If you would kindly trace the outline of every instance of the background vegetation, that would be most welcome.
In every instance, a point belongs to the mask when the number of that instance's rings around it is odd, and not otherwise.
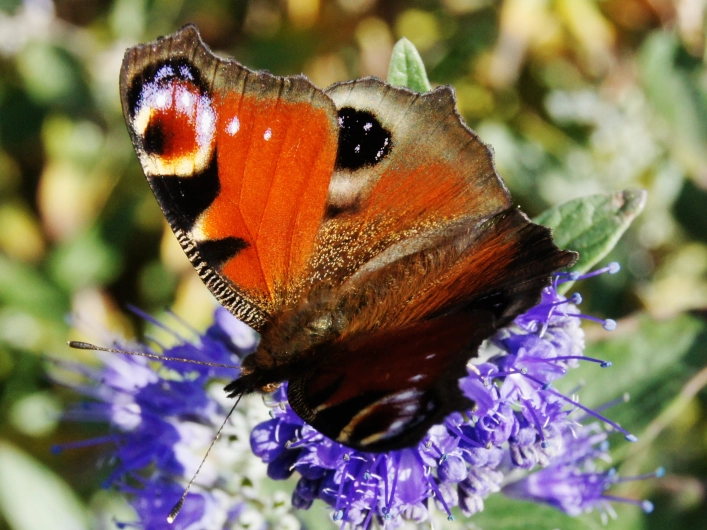
[[[60,414],[73,397],[50,381],[44,356],[94,362],[91,353],[67,350],[65,340],[80,336],[71,330],[70,315],[86,329],[107,330],[129,337],[141,337],[145,324],[126,310],[129,303],[157,316],[168,306],[196,329],[206,326],[215,304],[178,247],[145,182],[128,137],[119,106],[118,73],[124,49],[194,22],[212,49],[252,67],[283,75],[303,72],[319,86],[364,75],[386,76],[391,49],[397,37],[407,36],[421,52],[433,84],[453,84],[464,119],[495,149],[498,167],[520,205],[533,216],[551,205],[588,194],[640,187],[649,191],[646,209],[609,258],[623,263],[622,273],[582,283],[583,311],[620,321],[611,337],[598,326],[587,326],[592,353],[614,360],[611,370],[587,370],[583,401],[596,405],[629,391],[633,399],[611,413],[642,440],[638,444],[614,443],[622,474],[667,467],[665,479],[627,485],[620,493],[655,501],[656,512],[645,516],[634,508],[621,510],[616,529],[707,528],[707,391],[705,312],[707,305],[707,77],[705,40],[707,7],[705,0],[59,0],[0,0],[0,528],[31,529],[32,510],[98,512],[115,501],[99,485],[106,472],[95,465],[104,456],[100,448],[88,448],[51,455],[51,445],[100,435],[105,427],[60,423]],[[543,515],[522,502],[496,507],[492,504],[472,522],[482,528],[544,528]],[[26,505],[18,506],[11,491],[28,487]],[[552,516],[550,528],[580,524]],[[600,525],[595,513],[580,520],[587,528]]]

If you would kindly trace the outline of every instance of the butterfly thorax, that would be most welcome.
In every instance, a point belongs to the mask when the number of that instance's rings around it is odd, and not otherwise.
[[[274,316],[261,331],[261,340],[256,351],[243,360],[240,378],[228,385],[227,391],[234,395],[242,392],[247,393],[256,391],[271,392],[282,382],[308,369],[323,344],[335,342],[346,327],[347,318],[337,307],[330,294],[321,294],[319,301],[302,303],[300,307],[286,310]]]

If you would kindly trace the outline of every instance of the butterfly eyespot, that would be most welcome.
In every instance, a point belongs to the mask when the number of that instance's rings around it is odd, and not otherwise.
[[[392,147],[391,134],[371,112],[359,110],[349,107],[344,107],[338,112],[339,136],[339,142],[336,161],[336,169],[354,171],[380,163],[390,152]]]
[[[177,176],[188,177],[204,170],[210,162],[215,144],[216,112],[210,98],[200,84],[198,74],[185,59],[169,61],[144,69],[141,85],[131,88],[129,95],[132,128],[138,139],[138,153],[148,176]]]

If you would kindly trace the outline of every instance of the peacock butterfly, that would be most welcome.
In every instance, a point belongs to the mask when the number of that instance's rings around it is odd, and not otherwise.
[[[456,384],[483,340],[536,303],[554,271],[572,264],[577,255],[556,248],[547,228],[534,224],[517,209],[493,165],[492,152],[462,121],[456,110],[453,90],[446,86],[421,94],[371,78],[335,84],[322,92],[304,76],[278,77],[214,56],[201,40],[196,28],[189,25],[173,35],[127,50],[120,75],[122,107],[132,141],[149,183],[175,235],[201,278],[221,304],[263,336],[257,350],[243,361],[241,376],[225,387],[231,396],[273,389],[287,379],[289,402],[296,413],[320,432],[345,445],[367,451],[382,451],[414,445],[431,426],[452,412],[472,408]]]

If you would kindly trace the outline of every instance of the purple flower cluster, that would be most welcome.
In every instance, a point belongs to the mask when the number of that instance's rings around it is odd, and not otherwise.
[[[255,484],[264,475],[263,462],[271,479],[280,480],[299,475],[292,497],[292,506],[307,510],[317,498],[331,506],[332,519],[352,528],[370,528],[374,520],[392,530],[407,521],[421,522],[430,518],[433,505],[451,518],[455,506],[467,517],[484,509],[484,499],[494,492],[547,504],[573,515],[596,509],[611,514],[611,502],[628,500],[608,496],[606,489],[621,480],[612,469],[602,470],[609,461],[606,424],[630,440],[636,439],[614,423],[554,389],[552,384],[583,360],[609,366],[604,362],[584,356],[584,335],[580,325],[581,318],[596,319],[577,313],[578,294],[567,299],[558,293],[558,284],[588,277],[561,273],[543,293],[541,302],[490,339],[468,366],[468,375],[459,381],[461,390],[476,403],[474,409],[449,415],[442,424],[432,427],[418,446],[385,453],[364,453],[333,442],[302,421],[287,404],[286,383],[267,398],[271,418],[263,423],[257,407],[261,398],[245,400],[230,418],[192,487],[173,526],[178,529],[229,528],[237,522],[250,528],[296,528],[299,524],[290,513],[286,499],[259,496]],[[112,471],[105,483],[128,495],[143,529],[164,528],[166,516],[179,499],[232,405],[222,393],[223,380],[233,379],[233,368],[165,361],[160,364],[143,357],[104,355],[101,370],[71,364],[70,370],[83,376],[81,383],[69,383],[89,400],[66,414],[69,420],[108,422],[112,430],[108,436],[75,444],[113,443]],[[256,347],[255,333],[220,308],[214,324],[194,344],[184,341],[176,347],[160,348],[164,356],[238,367],[241,358]],[[590,275],[619,270],[615,263]],[[608,329],[614,329],[615,321],[599,321]],[[649,512],[650,503],[637,503]]]
[[[73,381],[70,385],[87,399],[64,415],[66,420],[104,422],[110,425],[111,432],[108,436],[55,448],[57,452],[72,447],[111,443],[111,472],[104,484],[126,494],[139,519],[138,527],[148,530],[165,528],[167,515],[182,494],[185,484],[197,470],[206,450],[232,405],[223,392],[223,381],[232,378],[241,358],[254,350],[257,343],[257,335],[222,308],[216,312],[215,322],[194,344],[177,337],[181,344],[171,348],[159,348],[165,356],[234,366],[230,368],[167,361],[159,364],[145,357],[100,353],[104,365],[98,370],[80,364],[64,365],[70,372],[82,374],[81,382]],[[227,528],[235,521],[247,522],[252,529],[269,527],[262,515],[245,501],[254,496],[253,482],[264,473],[256,469],[248,445],[249,434],[253,425],[262,418],[262,411],[256,418],[248,417],[251,406],[233,414],[186,498],[179,516],[173,525],[174,529]],[[286,514],[286,506],[280,516],[295,522],[288,527],[298,526],[294,517]],[[156,352],[145,347],[125,349],[151,354]],[[273,508],[265,502],[259,504],[260,508]],[[117,526],[135,526],[119,521]],[[153,319],[154,324],[170,330]]]
[[[476,404],[473,410],[449,415],[443,424],[433,427],[417,447],[379,454],[357,451],[330,440],[302,421],[288,405],[285,385],[272,395],[271,419],[257,426],[250,435],[253,452],[268,464],[268,475],[274,479],[286,479],[295,472],[300,476],[292,498],[294,507],[308,509],[315,499],[321,499],[333,509],[332,518],[354,528],[369,528],[373,518],[390,530],[409,520],[421,523],[429,517],[430,500],[451,519],[451,509],[458,506],[467,517],[483,509],[486,496],[502,490],[511,496],[547,503],[573,515],[597,508],[610,511],[609,501],[624,500],[605,495],[605,490],[619,479],[614,471],[597,472],[598,462],[608,460],[606,434],[599,422],[585,423],[593,418],[624,434],[630,442],[636,439],[621,427],[554,389],[552,384],[583,360],[610,366],[605,362],[583,356],[584,335],[579,323],[584,316],[575,307],[581,300],[577,294],[568,299],[557,293],[558,284],[590,276],[560,274],[543,293],[541,302],[491,338],[468,369],[468,376],[460,380],[460,388]],[[543,468],[505,486],[511,472]],[[590,275],[619,270],[614,264]],[[615,329],[615,321],[601,321],[606,329]],[[642,503],[649,512],[650,503]]]

